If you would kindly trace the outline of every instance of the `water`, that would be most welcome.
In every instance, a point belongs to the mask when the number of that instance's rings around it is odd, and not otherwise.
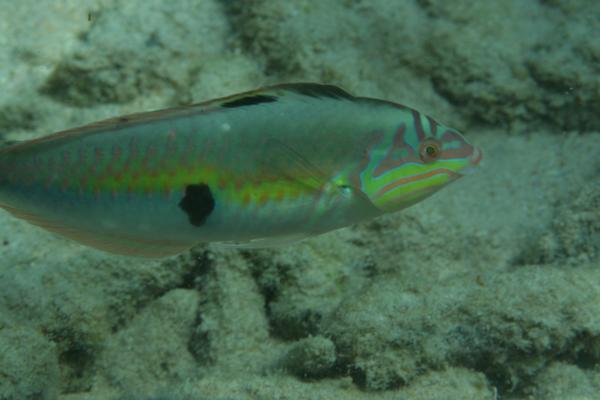
[[[105,0],[36,2],[0,0],[0,137],[3,141],[28,139],[111,116],[190,103],[278,82],[311,81],[338,84],[355,94],[393,100],[415,107],[464,132],[484,153],[483,167],[427,200],[404,211],[292,245],[272,249],[236,251],[206,245],[165,261],[114,256],[83,247],[0,212],[0,399],[427,399],[600,399],[600,216],[599,49],[600,7],[593,1],[500,2],[384,1],[127,1]]]

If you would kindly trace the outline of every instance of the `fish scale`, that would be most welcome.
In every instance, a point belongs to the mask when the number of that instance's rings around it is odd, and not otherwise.
[[[477,165],[482,152],[467,142],[461,134],[410,108],[387,101],[353,96],[335,86],[315,84],[283,84],[184,107],[120,117],[65,131],[0,149],[0,206],[16,216],[96,248],[121,254],[145,256],[162,256],[175,254],[204,241],[242,247],[266,246],[290,242],[366,220],[401,209],[427,197]]]

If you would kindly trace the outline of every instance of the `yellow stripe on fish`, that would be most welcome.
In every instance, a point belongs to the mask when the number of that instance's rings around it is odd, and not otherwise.
[[[241,246],[262,246],[291,241],[343,227],[404,208],[425,198],[479,164],[482,152],[467,142],[461,134],[410,108],[387,101],[354,96],[335,86],[306,83],[278,85],[194,105],[115,118],[9,146],[0,150],[0,206],[18,217],[91,246],[115,253],[144,256],[162,256],[175,254],[203,242],[217,242]]]

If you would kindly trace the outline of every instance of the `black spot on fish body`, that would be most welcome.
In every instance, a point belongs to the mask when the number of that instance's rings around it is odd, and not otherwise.
[[[262,95],[251,95],[232,100],[221,104],[221,107],[230,108],[234,108],[248,106],[256,105],[264,103],[276,102],[277,100],[276,96]]]
[[[184,196],[179,203],[179,207],[185,212],[188,217],[190,224],[194,226],[199,227],[203,225],[208,217],[214,209],[215,203],[214,198],[208,185],[202,183],[200,184],[193,184],[186,186]]]

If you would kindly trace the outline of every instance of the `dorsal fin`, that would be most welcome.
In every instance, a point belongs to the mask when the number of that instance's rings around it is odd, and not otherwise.
[[[277,101],[277,97],[268,95],[257,94],[253,94],[248,96],[242,97],[227,101],[221,104],[221,107],[228,108],[233,108],[247,106],[256,105],[264,103],[274,102]]]
[[[22,142],[23,141],[17,140],[2,140],[4,139],[0,137],[0,149],[7,148],[11,147],[18,144]]]
[[[220,107],[227,108],[233,108],[249,106],[253,106],[261,104],[275,102],[281,99],[288,93],[310,97],[316,99],[321,98],[354,100],[356,98],[344,90],[336,86],[324,84],[312,83],[286,83],[269,86],[263,88],[226,97],[221,99]]]
[[[281,89],[296,93],[298,94],[315,98],[330,98],[352,100],[356,97],[336,86],[327,84],[311,83],[288,83],[286,84],[281,84],[273,86],[269,89]]]
[[[209,113],[224,108],[233,108],[257,105],[276,102],[285,96],[286,92],[313,98],[322,98],[352,100],[363,99],[354,96],[342,89],[333,85],[314,83],[285,83],[265,87],[255,90],[194,104],[167,109],[138,113],[110,118],[79,127],[62,131],[35,139],[15,144],[21,148],[25,148],[33,144],[50,141],[60,138],[71,137],[98,132],[123,128],[130,126],[152,122],[156,120],[173,118],[200,113]]]

